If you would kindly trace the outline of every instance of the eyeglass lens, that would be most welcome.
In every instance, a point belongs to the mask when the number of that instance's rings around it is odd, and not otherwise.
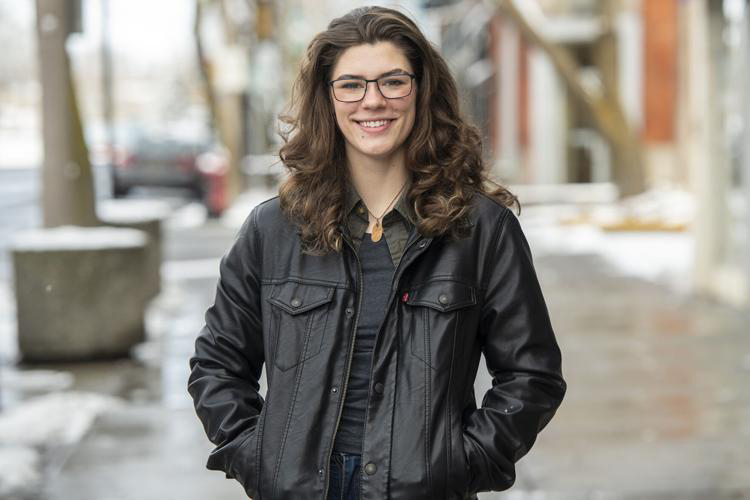
[[[365,80],[361,79],[348,79],[346,80],[337,80],[333,82],[333,89],[335,97],[339,100],[349,102],[358,101],[364,98],[367,88],[367,84]],[[377,84],[383,96],[387,98],[397,98],[404,97],[410,94],[411,90],[411,77],[408,75],[393,75],[378,79]]]

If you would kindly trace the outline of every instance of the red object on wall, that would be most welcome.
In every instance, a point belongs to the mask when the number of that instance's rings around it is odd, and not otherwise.
[[[644,30],[644,118],[643,141],[648,142],[672,142],[675,134],[675,116],[677,89],[678,15],[678,0],[642,1],[642,14]]]
[[[197,164],[203,180],[204,192],[204,203],[207,209],[209,216],[215,217],[220,215],[227,209],[229,204],[228,179],[229,166],[228,165],[228,159],[225,155],[214,152],[208,152],[201,155],[198,159]]]

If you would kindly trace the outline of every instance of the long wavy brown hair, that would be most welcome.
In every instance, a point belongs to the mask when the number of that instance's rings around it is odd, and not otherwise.
[[[285,215],[297,224],[305,253],[324,254],[331,250],[340,251],[342,246],[341,224],[345,221],[346,184],[350,179],[342,134],[338,128],[327,84],[340,54],[350,47],[384,41],[391,42],[402,50],[414,69],[418,86],[415,124],[405,143],[405,163],[411,181],[406,195],[417,216],[417,230],[430,237],[444,236],[453,239],[465,236],[471,199],[475,191],[481,191],[506,206],[520,205],[516,197],[507,189],[489,178],[482,157],[482,145],[478,129],[467,122],[461,114],[456,84],[445,61],[410,18],[395,10],[381,7],[362,7],[330,22],[326,30],[315,36],[308,46],[293,88],[289,111],[281,116],[282,127],[279,132],[285,142],[278,153],[289,174],[279,188],[280,205]]]

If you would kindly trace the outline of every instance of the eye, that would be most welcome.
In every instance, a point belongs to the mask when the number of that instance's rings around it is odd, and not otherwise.
[[[396,78],[392,78],[390,79],[385,81],[385,85],[389,87],[397,87],[401,85],[406,85],[406,82],[402,79]]]
[[[364,87],[363,82],[359,80],[342,80],[334,82],[335,88],[348,89],[359,89]]]

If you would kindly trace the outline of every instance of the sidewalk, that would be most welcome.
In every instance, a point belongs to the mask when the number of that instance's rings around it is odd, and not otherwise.
[[[550,227],[530,209],[521,219],[535,257],[535,263],[562,351],[569,391],[556,417],[540,436],[534,450],[519,463],[517,484],[511,492],[479,495],[482,500],[717,500],[750,498],[750,339],[747,312],[684,294],[679,285],[684,281],[676,264],[666,277],[670,286],[647,280],[646,270],[636,278],[623,273],[634,270],[616,263],[616,255],[596,253],[594,247],[570,245],[580,228]],[[185,389],[188,362],[204,311],[212,299],[215,277],[206,272],[186,273],[177,268],[166,274],[164,291],[148,314],[150,341],[139,349],[135,360],[53,367],[74,377],[70,389],[115,398],[122,404],[103,407],[86,435],[65,456],[58,470],[47,469],[46,493],[37,497],[52,500],[227,500],[244,498],[241,486],[203,467],[210,448]],[[644,240],[632,249],[644,261],[651,247],[655,256],[678,249],[685,241]],[[479,401],[491,385],[482,362],[475,392]],[[231,242],[234,230],[226,229],[227,247]]]

